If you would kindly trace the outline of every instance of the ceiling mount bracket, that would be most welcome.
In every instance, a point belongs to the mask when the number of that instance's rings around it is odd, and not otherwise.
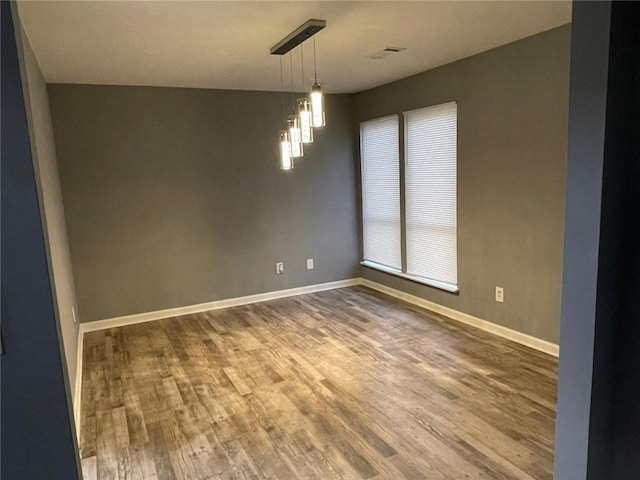
[[[292,32],[271,48],[269,52],[273,55],[284,55],[326,27],[326,20],[310,19]]]

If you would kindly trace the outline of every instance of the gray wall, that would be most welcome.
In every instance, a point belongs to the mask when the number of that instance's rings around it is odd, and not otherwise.
[[[358,235],[354,164],[352,103],[350,96],[328,96],[326,128],[316,132],[316,140],[292,172],[278,170],[278,133],[282,117],[282,96],[277,93],[166,88],[71,85],[49,85],[49,91],[80,315],[82,322],[190,305],[228,298],[350,278],[358,275]],[[285,275],[275,275],[275,262],[285,261]],[[315,258],[315,270],[306,270],[306,258]]]
[[[363,267],[363,277],[530,335],[557,343],[559,327],[566,166],[570,29],[567,25],[442,67],[355,95],[356,122],[454,100],[458,102],[458,249],[459,295],[452,294]],[[495,286],[504,286],[504,304],[495,303]]]
[[[46,243],[56,310],[66,363],[71,392],[75,397],[76,366],[77,362],[78,325],[74,319],[73,309],[77,309],[74,282],[57,163],[52,124],[46,85],[38,64],[25,32],[19,27],[22,78],[33,160],[37,183]]]

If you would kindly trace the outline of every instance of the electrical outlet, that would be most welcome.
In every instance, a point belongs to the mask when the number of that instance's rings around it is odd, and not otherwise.
[[[313,258],[310,258],[306,260],[307,264],[307,269],[310,270],[314,268],[314,262]]]
[[[503,303],[504,301],[504,291],[503,287],[496,286],[495,293],[495,298],[496,302]]]
[[[283,274],[284,272],[284,263],[282,262],[277,262],[276,265],[276,274]]]
[[[76,323],[77,323],[77,320],[75,312],[75,309],[72,305],[72,314],[73,322]]]

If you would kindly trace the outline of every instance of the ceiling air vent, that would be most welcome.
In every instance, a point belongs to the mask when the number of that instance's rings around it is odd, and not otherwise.
[[[367,56],[366,58],[375,59],[375,60],[382,59],[392,54],[407,50],[403,47],[392,47],[388,46],[381,50],[377,51]]]

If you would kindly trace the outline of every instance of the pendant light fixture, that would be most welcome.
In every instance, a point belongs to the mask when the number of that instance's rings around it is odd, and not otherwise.
[[[291,157],[298,158],[303,156],[303,145],[301,137],[301,130],[298,123],[298,117],[295,115],[290,115],[287,120],[288,127],[289,133],[290,149]]]
[[[293,159],[291,158],[290,151],[291,148],[289,140],[289,132],[285,130],[280,132],[280,166],[282,170],[289,170],[293,169]]]
[[[313,143],[313,127],[320,127],[325,125],[325,118],[323,102],[323,87],[318,81],[317,74],[315,41],[314,37],[314,79],[309,98],[302,98],[295,101],[293,82],[293,61],[290,53],[290,67],[292,114],[287,117],[285,113],[285,95],[283,73],[282,56],[290,52],[306,40],[313,36],[327,25],[325,21],[312,19],[307,21],[271,48],[270,53],[280,56],[280,65],[282,104],[282,115],[287,129],[280,131],[280,167],[284,170],[291,170],[294,165],[294,159],[303,157],[303,143]],[[302,82],[304,86],[304,55],[301,47]]]
[[[325,126],[325,118],[323,96],[323,86],[318,82],[317,72],[316,53],[315,36],[313,40],[314,54],[314,82],[311,88],[310,96],[312,115],[312,127],[317,128]]]
[[[312,114],[311,108],[311,104],[307,98],[298,99],[298,115],[300,126],[302,143],[308,144],[313,142]]]

